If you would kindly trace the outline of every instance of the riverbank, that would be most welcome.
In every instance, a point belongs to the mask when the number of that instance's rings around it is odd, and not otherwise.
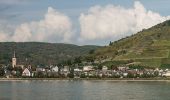
[[[36,80],[39,81],[37,80],[42,81],[47,81],[50,80],[48,81],[53,80],[68,80],[72,81],[85,80],[94,81],[92,80],[97,81],[97,80],[100,81],[170,81],[170,78],[0,78],[0,81],[21,81],[28,80],[32,81]]]

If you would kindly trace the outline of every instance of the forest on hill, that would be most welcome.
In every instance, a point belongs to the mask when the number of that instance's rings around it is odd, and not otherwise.
[[[52,64],[54,65],[65,62],[72,59],[79,58],[83,56],[88,54],[90,51],[94,51],[96,49],[100,47],[100,46],[87,45],[83,46],[79,46],[71,44],[57,43],[50,43],[32,42],[1,42],[0,45],[0,64],[4,64],[6,65],[11,64],[11,60],[13,56],[14,51],[15,51],[17,60],[17,64],[22,64],[41,65],[48,65]]]

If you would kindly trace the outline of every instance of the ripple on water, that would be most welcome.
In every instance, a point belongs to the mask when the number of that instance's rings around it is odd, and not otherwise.
[[[137,82],[107,81],[98,81],[84,80],[80,81],[60,80],[36,80],[30,81],[10,81],[0,82],[0,100],[23,100],[24,97],[24,100],[170,100],[169,96],[170,90],[170,82]]]

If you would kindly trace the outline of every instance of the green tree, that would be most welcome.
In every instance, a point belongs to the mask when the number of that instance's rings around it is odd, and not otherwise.
[[[7,70],[10,71],[14,70],[13,69],[13,67],[11,66],[7,66]]]
[[[39,78],[41,78],[45,77],[43,73],[44,72],[38,71],[36,76]]]
[[[4,73],[4,68],[0,67],[0,76],[4,76],[5,72]]]
[[[86,61],[89,62],[94,62],[94,57],[90,55],[89,55],[85,57]]]
[[[110,41],[109,46],[112,46],[113,42]]]
[[[82,62],[82,58],[79,56],[80,57],[76,57],[74,60],[74,63],[77,64],[81,63]]]
[[[89,54],[94,54],[95,50],[93,49],[89,51]]]
[[[80,76],[80,78],[86,78],[86,76],[83,72]]]
[[[72,78],[74,78],[74,72],[73,74],[72,72],[68,74],[67,77]]]
[[[70,59],[67,60],[67,65],[72,65],[72,60]]]
[[[22,76],[22,68],[20,67],[14,67],[16,68],[12,69],[16,71],[16,76],[18,77]]]
[[[98,69],[102,70],[100,69],[102,69],[102,65],[100,64],[98,67]]]

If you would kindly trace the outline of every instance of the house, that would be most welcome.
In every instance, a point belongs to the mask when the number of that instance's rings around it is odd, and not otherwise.
[[[69,66],[64,66],[63,72],[64,71],[65,72],[69,72],[70,70],[69,71]]]
[[[163,69],[159,70],[159,75],[157,76],[162,76],[164,71],[162,70]]]
[[[87,72],[93,70],[93,66],[84,66],[83,69],[84,72]]]
[[[129,67],[123,66],[119,66],[118,69],[120,71],[125,71],[129,69]]]
[[[138,72],[137,70],[137,75],[141,76],[145,73],[141,70],[139,70]]]
[[[136,77],[138,73],[136,70],[128,70],[127,73],[128,71],[128,76],[131,77]]]
[[[78,68],[75,68],[74,71],[74,78],[80,78],[80,76],[82,72],[82,70]]]
[[[75,67],[74,72],[81,72],[82,70],[78,68],[76,68]]]
[[[13,75],[9,72],[11,71],[6,71],[5,74],[6,78],[11,78],[12,76]]]
[[[108,68],[107,66],[103,66],[102,69],[103,72],[105,72],[109,69]]]
[[[60,74],[63,74],[65,77],[70,73],[69,66],[63,66],[65,67],[60,69]]]
[[[125,71],[123,74],[123,77],[127,77],[128,75],[127,71],[126,73]]]
[[[170,71],[168,71],[164,73],[161,75],[165,77],[170,77]]]
[[[107,66],[103,66],[102,69],[102,75],[104,76],[108,76],[108,67]]]
[[[54,66],[56,67],[52,67],[52,72],[58,72],[59,70],[58,66]]]
[[[29,69],[27,68],[26,67],[22,73],[22,76],[30,77],[31,75],[31,73]]]
[[[36,70],[38,72],[44,72],[45,70],[45,68],[37,67]]]

